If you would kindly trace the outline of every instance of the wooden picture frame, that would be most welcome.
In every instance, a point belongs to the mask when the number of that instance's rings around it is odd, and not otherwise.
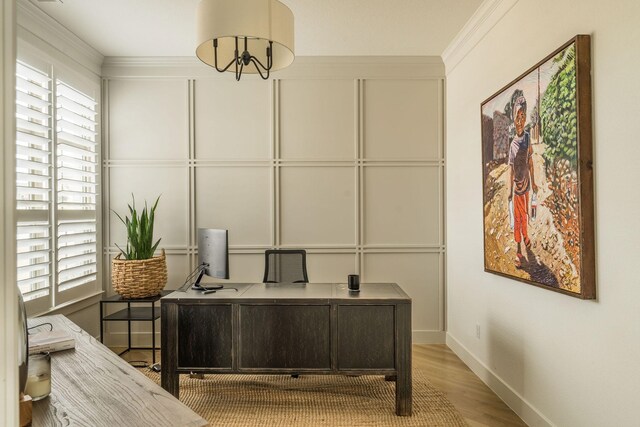
[[[591,98],[590,35],[577,35],[482,103],[481,110],[483,186],[484,266],[485,271],[583,299],[596,298],[595,267],[592,125]]]

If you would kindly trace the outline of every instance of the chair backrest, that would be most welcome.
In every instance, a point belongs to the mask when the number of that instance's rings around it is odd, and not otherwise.
[[[265,266],[263,283],[308,283],[306,263],[306,250],[283,249],[281,250],[265,250]]]

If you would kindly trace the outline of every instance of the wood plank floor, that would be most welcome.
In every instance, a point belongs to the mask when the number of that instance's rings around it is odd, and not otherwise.
[[[494,427],[527,426],[524,422],[492,391],[444,344],[415,344],[413,348],[413,367],[426,373],[432,384],[447,396],[450,402],[456,407],[470,427]],[[151,353],[147,351],[132,351],[123,355],[124,360],[151,363]],[[120,352],[123,348],[112,348],[113,351]],[[156,362],[160,357],[160,352],[156,352]]]
[[[472,427],[526,426],[527,425],[491,390],[444,344],[417,345],[413,346],[413,367],[426,373],[431,383],[444,394],[463,416],[468,424]]]

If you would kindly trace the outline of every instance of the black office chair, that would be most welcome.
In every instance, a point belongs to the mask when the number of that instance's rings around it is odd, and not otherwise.
[[[308,283],[309,281],[307,274],[306,261],[306,250],[283,249],[281,250],[265,250],[265,268],[263,282],[266,283]]]
[[[286,250],[265,250],[265,267],[263,283],[308,283],[306,263],[306,250]],[[295,373],[290,375],[293,378],[298,378],[299,374]]]

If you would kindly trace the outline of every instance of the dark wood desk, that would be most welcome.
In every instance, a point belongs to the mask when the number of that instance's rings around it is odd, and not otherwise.
[[[161,299],[162,387],[178,398],[179,392],[178,373],[321,374],[383,375],[396,380],[396,415],[411,415],[412,398],[411,377],[411,299],[397,284],[362,284],[360,293],[351,293],[344,284],[261,284],[224,284],[237,290],[226,290],[204,295],[197,291],[175,292]]]
[[[48,322],[52,324],[54,330],[67,330],[75,339],[75,349],[51,353],[51,393],[47,398],[33,403],[33,426],[147,426],[151,427],[164,426],[168,427],[183,426],[206,426],[208,422],[143,375],[79,327],[62,315],[54,315],[35,318],[28,321],[29,327]]]

